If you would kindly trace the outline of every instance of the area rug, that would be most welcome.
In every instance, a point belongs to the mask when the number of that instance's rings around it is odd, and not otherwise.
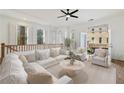
[[[76,84],[116,84],[116,68],[112,66],[108,68],[103,67],[96,65],[94,65],[88,62],[84,62],[84,66],[85,65],[83,69],[77,74],[75,76],[71,77],[73,79],[73,83]],[[58,78],[60,78],[60,73],[63,68],[58,64],[56,65],[55,65],[47,69],[48,71],[52,73],[52,74]]]

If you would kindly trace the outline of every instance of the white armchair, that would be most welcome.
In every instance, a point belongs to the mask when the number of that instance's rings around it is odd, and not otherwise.
[[[109,67],[111,63],[110,60],[110,58],[108,54],[108,50],[106,49],[95,49],[95,52],[92,57],[92,63],[95,64],[100,65],[105,67]]]

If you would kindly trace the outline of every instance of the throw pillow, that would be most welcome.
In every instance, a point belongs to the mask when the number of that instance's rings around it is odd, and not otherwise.
[[[59,56],[60,52],[60,48],[51,48],[50,51],[50,56],[53,57]]]
[[[84,48],[80,47],[77,49],[77,53],[83,53],[84,52]]]
[[[35,54],[29,54],[24,56],[26,57],[26,58],[28,62],[35,62]]]
[[[60,54],[65,55],[66,55],[66,50],[64,49],[60,49]]]
[[[104,49],[96,49],[95,51],[95,55],[99,56],[100,57],[105,57],[106,56],[106,52],[108,52]]]
[[[41,60],[48,59],[50,56],[50,49],[46,49],[42,50],[36,50],[36,58],[37,60]]]
[[[23,63],[27,63],[28,62],[25,56],[21,55],[20,54],[19,58]]]
[[[33,51],[25,51],[19,52],[15,52],[15,54],[19,55],[17,56],[24,55],[25,56],[28,62],[32,62],[36,61],[35,54],[35,50],[31,50]]]

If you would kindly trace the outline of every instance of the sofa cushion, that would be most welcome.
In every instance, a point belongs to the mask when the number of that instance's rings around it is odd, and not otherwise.
[[[27,77],[25,77],[23,72],[21,73],[11,73],[7,75],[1,76],[0,79],[0,84],[27,84]]]
[[[104,63],[105,59],[104,57],[94,56],[93,59],[96,60],[101,61],[99,62],[103,61]]]
[[[36,84],[49,84],[55,82],[57,79],[50,73],[41,66],[36,63],[28,63],[24,65],[24,67],[26,71],[28,74],[28,79],[29,83]]]
[[[33,73],[28,75],[28,80],[30,84],[52,84],[53,83],[52,78],[52,76],[47,73]]]
[[[10,53],[6,55],[3,60],[2,64],[6,62],[9,62],[4,60],[6,59],[7,60],[18,59],[19,57],[19,56],[13,53]]]
[[[84,48],[80,47],[78,48],[77,49],[77,53],[82,53],[86,50]]]
[[[19,62],[15,62],[15,64],[22,65],[24,64],[19,60],[19,56],[13,53],[11,53],[7,54],[4,58],[2,63],[1,66],[4,66],[4,64],[9,63],[11,62],[9,61],[17,60]]]
[[[59,56],[60,52],[60,49],[62,48],[51,48],[50,51],[50,56],[53,57]]]
[[[105,49],[95,49],[95,55],[101,57],[105,57],[107,53],[107,50]]]
[[[54,65],[58,63],[55,59],[56,58],[49,57],[49,58],[45,60],[41,60],[37,61],[37,63],[45,68],[47,68]]]
[[[63,60],[68,56],[64,55],[60,55],[56,57],[55,58],[57,62],[59,62]]]
[[[36,60],[35,54],[35,50],[31,50],[33,51],[27,51],[19,52],[15,52],[15,54],[19,55],[17,56],[24,55],[25,56],[29,63],[30,62],[35,62]]]
[[[37,60],[41,60],[48,59],[50,56],[50,49],[45,49],[41,50],[36,50],[36,58]]]

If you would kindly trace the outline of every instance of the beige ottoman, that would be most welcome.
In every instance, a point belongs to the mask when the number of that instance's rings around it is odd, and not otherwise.
[[[62,69],[60,72],[60,76],[67,75],[70,77],[72,77],[78,74],[79,74],[79,73],[83,68],[85,65],[84,66],[83,62],[75,60],[74,64],[72,65],[70,64],[70,60],[64,60],[60,62],[60,67],[61,65]]]

